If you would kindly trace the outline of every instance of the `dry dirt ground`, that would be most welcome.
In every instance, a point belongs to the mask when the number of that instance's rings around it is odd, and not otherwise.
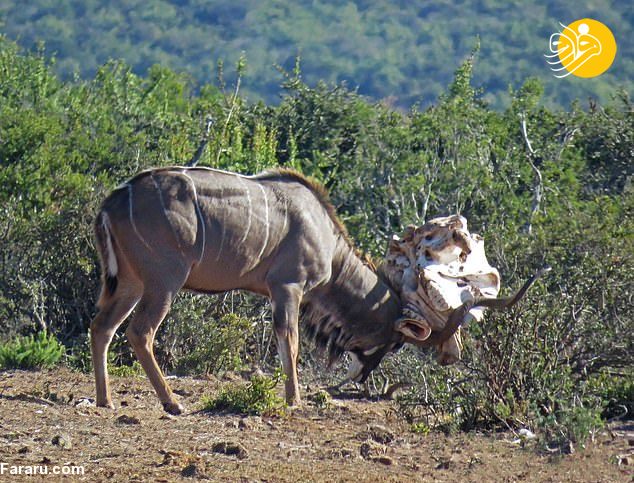
[[[67,476],[65,481],[266,481],[270,482],[339,481],[370,482],[399,481],[490,482],[542,482],[579,481],[602,482],[633,481],[631,435],[614,429],[597,436],[595,443],[566,456],[540,453],[536,448],[523,448],[512,442],[515,437],[512,433],[487,435],[471,433],[448,436],[436,433],[425,435],[412,433],[405,422],[394,411],[394,403],[386,401],[335,400],[329,409],[320,409],[310,404],[277,417],[245,417],[197,412],[201,395],[217,390],[222,382],[188,378],[172,379],[171,383],[189,411],[180,417],[165,416],[145,378],[111,378],[116,410],[97,408],[85,398],[93,398],[93,377],[61,368],[42,372],[13,371],[0,373],[0,465],[6,464],[0,481],[57,481],[61,476],[20,477],[9,474],[12,467],[34,465],[49,468],[65,465],[84,466],[84,476]],[[217,446],[226,447],[239,454],[219,454]]]

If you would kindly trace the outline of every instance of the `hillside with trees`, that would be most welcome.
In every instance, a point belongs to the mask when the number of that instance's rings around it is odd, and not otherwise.
[[[632,31],[634,8],[631,3],[617,0],[537,2],[491,0],[406,2],[397,0],[332,2],[327,0],[294,2],[238,0],[232,2],[200,0],[144,0],[103,2],[96,0],[28,1],[4,0],[0,5],[0,31],[30,50],[43,40],[47,56],[56,56],[55,69],[66,81],[76,75],[91,79],[99,67],[110,59],[123,59],[137,75],[145,75],[154,63],[187,74],[200,85],[215,82],[216,63],[223,60],[231,77],[237,59],[244,53],[248,65],[241,92],[251,101],[263,100],[270,105],[279,103],[281,77],[275,65],[291,70],[298,55],[302,58],[302,79],[312,87],[320,80],[332,83],[346,82],[349,88],[372,98],[406,109],[417,103],[424,107],[435,101],[451,80],[453,72],[479,41],[481,48],[478,65],[473,74],[474,85],[483,87],[482,99],[498,110],[510,106],[509,85],[518,90],[526,77],[539,77],[544,87],[543,103],[568,108],[572,100],[592,98],[604,103],[618,86],[631,91],[634,74]],[[587,16],[609,25],[619,45],[616,59],[609,71],[595,79],[553,78],[543,56],[547,52],[549,36],[564,24]]]

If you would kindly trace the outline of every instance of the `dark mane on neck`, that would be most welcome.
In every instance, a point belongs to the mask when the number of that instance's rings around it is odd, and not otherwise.
[[[280,167],[265,171],[255,176],[256,179],[261,180],[288,181],[300,183],[311,191],[326,211],[329,217],[338,231],[350,247],[354,249],[356,254],[363,258],[361,252],[356,249],[352,240],[345,226],[339,218],[333,205],[326,189],[320,182],[293,169],[289,168]],[[368,261],[371,262],[368,256]]]
[[[365,350],[375,346],[389,342],[386,332],[391,335],[390,317],[377,316],[376,307],[385,296],[386,290],[392,293],[393,300],[400,305],[398,293],[386,277],[372,265],[367,264],[352,248],[342,244],[340,255],[337,262],[333,264],[333,271],[331,281],[320,289],[302,305],[302,317],[306,335],[313,340],[320,351],[328,353],[328,367],[339,360],[345,351],[354,350]],[[358,283],[368,276],[366,272],[372,272],[376,278],[377,283],[359,292],[364,283]]]

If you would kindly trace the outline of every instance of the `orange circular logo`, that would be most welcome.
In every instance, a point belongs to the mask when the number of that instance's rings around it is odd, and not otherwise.
[[[612,64],[616,56],[617,46],[614,36],[609,28],[605,24],[593,19],[585,18],[573,22],[566,26],[562,25],[561,31],[551,35],[549,43],[551,54],[545,56],[555,76],[559,78],[566,77],[571,74],[578,77],[587,78],[595,77],[606,71]]]

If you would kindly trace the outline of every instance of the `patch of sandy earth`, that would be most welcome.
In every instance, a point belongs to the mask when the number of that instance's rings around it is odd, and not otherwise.
[[[449,436],[434,433],[424,436],[408,432],[408,425],[395,413],[393,402],[359,400],[335,400],[331,408],[324,410],[308,405],[280,417],[244,417],[196,412],[201,395],[219,388],[219,382],[180,377],[170,381],[190,412],[182,416],[173,417],[165,415],[145,378],[112,378],[113,396],[118,409],[113,411],[88,405],[83,398],[93,398],[92,376],[61,369],[38,372],[12,371],[0,373],[0,464],[7,463],[0,481],[12,481],[11,466],[43,465],[51,472],[56,465],[84,466],[84,476],[68,476],[65,481],[267,481],[271,482],[328,481],[374,482],[379,481],[511,482],[522,481],[540,482],[581,481],[604,482],[631,481],[633,476],[632,455],[629,439],[607,431],[584,450],[565,456],[545,455],[512,443],[513,434],[487,435],[472,433]],[[241,445],[246,454],[228,455],[216,452],[213,445],[220,442]],[[55,481],[62,477],[49,475],[28,479]]]

